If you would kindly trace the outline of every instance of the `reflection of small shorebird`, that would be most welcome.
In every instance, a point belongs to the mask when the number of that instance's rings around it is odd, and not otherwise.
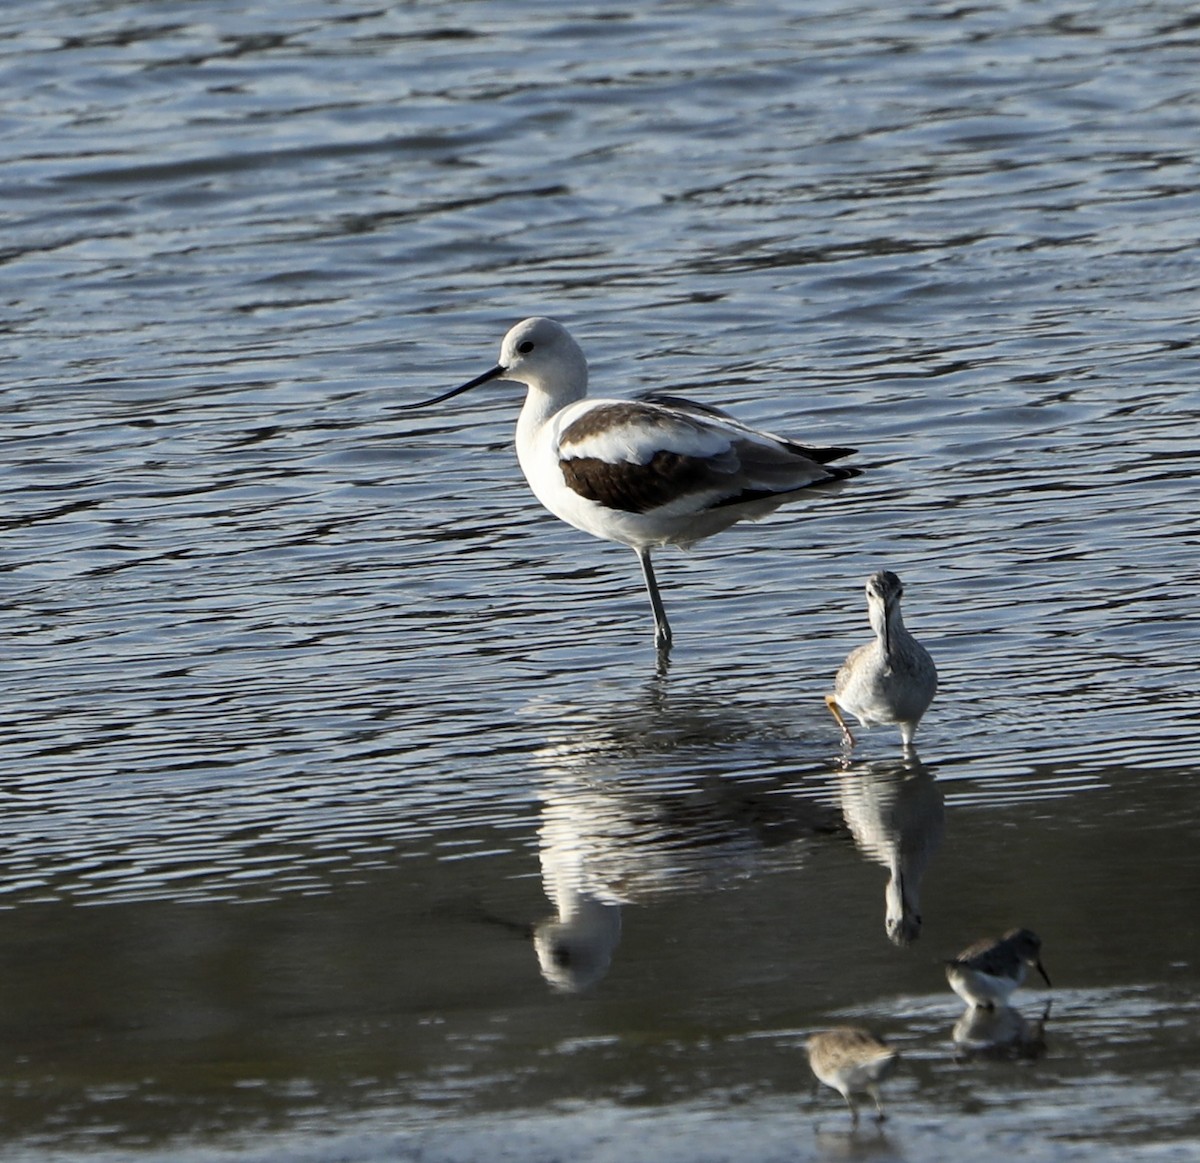
[[[899,1052],[865,1030],[855,1027],[838,1027],[813,1035],[807,1043],[810,1066],[817,1078],[823,1083],[841,1093],[850,1109],[855,1127],[860,1119],[854,1095],[868,1094],[875,1103],[878,1122],[885,1119],[878,1091],[879,1084],[893,1073],[899,1060]]]
[[[903,744],[910,747],[918,723],[932,701],[937,688],[937,672],[929,652],[905,629],[900,608],[903,586],[898,576],[890,571],[881,571],[871,575],[866,584],[869,618],[877,640],[858,647],[850,653],[836,675],[834,692],[825,696],[826,704],[841,728],[846,742],[853,746],[854,738],[843,716],[843,711],[853,714],[862,725],[899,724]]]
[[[651,564],[650,549],[669,544],[687,547],[742,520],[761,518],[807,489],[857,475],[856,471],[826,464],[855,450],[811,447],[746,426],[723,411],[668,396],[649,396],[641,400],[587,399],[587,364],[581,349],[563,326],[547,318],[530,318],[514,326],[503,339],[499,365],[462,386],[408,408],[438,403],[495,378],[525,383],[529,391],[517,425],[516,444],[520,465],[535,496],[558,518],[597,537],[631,546],[638,554],[655,618],[657,647],[663,653],[671,644],[671,633]]]
[[[843,818],[862,854],[888,868],[889,877],[885,891],[885,928],[890,941],[904,947],[921,935],[920,886],[928,865],[941,844],[944,831],[943,793],[934,776],[912,751],[904,758],[845,766],[838,776],[838,795]]]
[[[999,940],[983,939],[966,948],[955,958],[946,962],[946,974],[951,987],[968,1005],[990,1009],[1006,1005],[1009,997],[1024,980],[1028,966],[1034,966],[1050,988],[1051,983],[1040,959],[1041,939],[1029,929],[1012,929]]]
[[[1046,1027],[1051,1012],[1051,1002],[1047,1001],[1039,1018],[1030,1021],[1011,1006],[1001,1005],[989,1009],[977,1006],[967,1006],[953,1028],[952,1037],[955,1044],[957,1060],[973,1057],[1035,1059],[1045,1054],[1047,1048]]]

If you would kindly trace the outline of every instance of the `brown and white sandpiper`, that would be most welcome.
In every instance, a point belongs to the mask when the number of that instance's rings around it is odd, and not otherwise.
[[[860,1117],[854,1095],[868,1094],[875,1103],[878,1122],[885,1119],[879,1096],[879,1084],[894,1072],[900,1056],[898,1051],[866,1030],[858,1027],[843,1026],[834,1028],[815,1034],[808,1039],[807,1048],[811,1070],[821,1082],[842,1094],[851,1112],[853,1125],[857,1126]]]
[[[1028,928],[1011,929],[998,940],[986,938],[976,942],[946,962],[946,976],[953,990],[969,1005],[986,1008],[1006,1005],[1009,997],[1024,980],[1028,966],[1035,967],[1050,988],[1051,982],[1041,961],[1042,940]]]

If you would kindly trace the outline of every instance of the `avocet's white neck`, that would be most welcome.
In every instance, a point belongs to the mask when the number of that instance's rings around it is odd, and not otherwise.
[[[525,402],[518,418],[515,437],[517,455],[523,471],[534,492],[544,503],[548,503],[542,487],[542,476],[550,467],[539,454],[539,450],[544,442],[540,440],[555,415],[573,401],[582,397],[583,392],[571,394],[561,391],[546,391],[541,384],[529,383]],[[552,480],[558,480],[552,473]]]
[[[508,373],[508,378],[517,379],[526,383],[528,390],[518,423],[518,427],[538,429],[566,406],[585,397],[587,393],[586,366],[580,378],[573,381],[543,378],[527,378]]]

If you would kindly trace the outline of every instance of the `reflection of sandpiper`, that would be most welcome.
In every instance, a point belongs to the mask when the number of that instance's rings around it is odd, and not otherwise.
[[[842,815],[861,853],[888,868],[889,879],[885,889],[885,927],[889,939],[896,945],[907,945],[921,934],[920,886],[928,864],[942,842],[944,827],[943,793],[933,774],[912,756],[902,761],[863,764],[845,769],[837,778]]]
[[[1011,1006],[1000,1006],[990,1009],[969,1005],[955,1024],[952,1035],[959,1056],[966,1058],[974,1057],[1036,1059],[1046,1052],[1045,1027],[1049,1017],[1051,1004],[1048,1000],[1040,1017],[1032,1022]]]
[[[866,1094],[874,1101],[879,1122],[885,1119],[879,1095],[879,1085],[895,1071],[900,1053],[866,1030],[856,1027],[837,1027],[814,1035],[808,1039],[807,1047],[811,1069],[821,1082],[842,1094],[851,1112],[853,1125],[858,1126],[859,1115],[854,1096]]]
[[[534,495],[558,518],[592,535],[632,547],[638,554],[655,618],[655,642],[661,654],[669,650],[672,636],[651,565],[650,550],[663,545],[689,546],[746,518],[757,520],[815,487],[857,475],[857,471],[828,465],[853,449],[808,447],[746,426],[722,411],[670,397],[635,400],[587,399],[587,364],[581,349],[565,328],[548,318],[531,318],[517,324],[504,336],[498,365],[460,387],[408,408],[437,403],[493,379],[525,383],[529,390],[517,425],[516,444],[519,461]]]
[[[999,940],[983,939],[971,945],[946,963],[946,974],[951,987],[968,1005],[990,1009],[1006,1005],[1010,996],[1024,980],[1028,966],[1034,966],[1050,988],[1051,983],[1040,958],[1042,944],[1040,938],[1028,929],[1012,929]]]
[[[858,647],[850,653],[836,675],[834,692],[825,696],[826,704],[841,728],[846,743],[852,746],[855,741],[842,712],[853,714],[864,727],[883,724],[898,724],[904,746],[910,748],[918,723],[931,703],[937,688],[937,672],[929,652],[905,629],[901,612],[902,583],[897,575],[889,571],[881,571],[871,575],[866,584],[869,618],[877,640]]]

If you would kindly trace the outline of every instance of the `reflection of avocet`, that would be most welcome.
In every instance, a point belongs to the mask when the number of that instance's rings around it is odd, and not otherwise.
[[[556,916],[542,921],[534,929],[534,942],[542,974],[551,985],[563,991],[579,992],[597,983],[606,973],[620,939],[622,899],[593,866],[593,856],[586,835],[581,835],[569,798],[552,792],[545,796],[539,838],[543,888],[556,910]]]
[[[929,862],[941,844],[944,832],[943,794],[932,773],[916,758],[891,762],[861,764],[841,772],[837,778],[841,812],[861,853],[888,868],[889,879],[885,889],[885,928],[891,942],[905,946],[918,937],[921,930],[920,887]]]
[[[543,887],[556,912],[532,925],[509,920],[481,908],[477,917],[532,940],[543,977],[553,987],[564,992],[582,992],[599,982],[606,974],[621,937],[621,909],[626,900],[614,881],[610,884],[595,858],[589,836],[576,827],[577,810],[571,805],[572,797],[556,787],[543,792],[542,823],[538,833]]]
[[[837,813],[828,806],[798,795],[785,782],[756,777],[752,785],[709,768],[694,771],[688,759],[697,740],[728,735],[728,719],[685,709],[668,713],[654,704],[596,717],[589,711],[571,715],[562,732],[562,742],[550,744],[535,754],[549,778],[540,790],[542,806],[539,840],[543,886],[557,914],[535,927],[535,941],[542,974],[558,989],[579,991],[597,983],[607,971],[621,936],[620,908],[673,892],[723,886],[754,871],[768,849],[784,849],[789,867],[803,860],[803,839],[817,832],[845,832]],[[699,747],[698,754],[711,764],[712,747]],[[561,709],[550,718],[563,722]],[[677,753],[670,740],[680,740]]]

